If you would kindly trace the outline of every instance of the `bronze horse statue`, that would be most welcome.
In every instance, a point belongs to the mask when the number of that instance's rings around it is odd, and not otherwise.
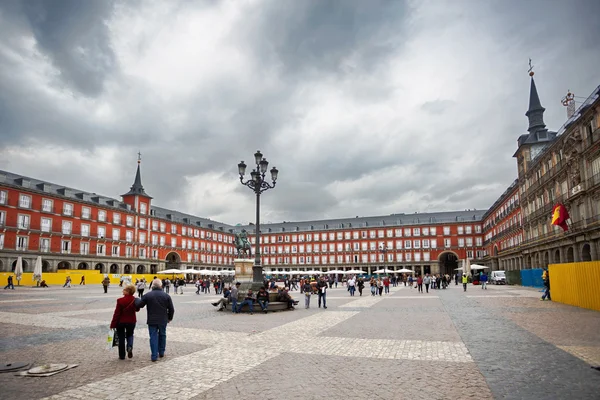
[[[247,237],[247,232],[243,229],[241,233],[235,233],[235,241],[234,241],[237,252],[238,257],[242,257],[247,258],[252,258],[251,249],[251,245]]]

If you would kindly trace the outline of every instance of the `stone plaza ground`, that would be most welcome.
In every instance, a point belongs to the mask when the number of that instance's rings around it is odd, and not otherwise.
[[[600,399],[600,372],[590,367],[600,364],[600,313],[551,302],[541,302],[538,290],[517,287],[491,286],[485,291],[471,284],[466,292],[453,284],[446,290],[432,290],[427,294],[402,286],[381,297],[372,297],[366,287],[362,297],[350,297],[345,287],[328,290],[327,310],[317,308],[317,297],[313,295],[310,310],[303,309],[304,300],[297,291],[291,294],[301,302],[296,310],[254,315],[219,312],[209,303],[220,297],[213,295],[196,295],[193,286],[185,287],[183,295],[172,295],[176,311],[174,320],[167,328],[167,355],[154,364],[150,359],[145,310],[140,311],[135,335],[134,358],[120,361],[115,350],[106,350],[106,336],[116,299],[122,294],[119,286],[112,286],[105,295],[100,285],[42,289],[26,287],[0,291],[0,362],[77,363],[78,367],[50,377],[23,377],[8,373],[0,374],[2,397],[12,399],[287,399],[505,399]]]

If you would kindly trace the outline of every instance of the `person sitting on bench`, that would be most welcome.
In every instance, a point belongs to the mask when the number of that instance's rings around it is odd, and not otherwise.
[[[269,294],[265,289],[264,287],[261,287],[257,295],[257,301],[261,308],[264,313],[266,314],[269,301]]]
[[[285,302],[287,302],[288,307],[286,308],[294,310],[294,305],[298,305],[298,302],[293,300],[293,298],[289,295],[288,290],[284,288],[279,296],[280,301]]]
[[[248,289],[248,291],[244,301],[239,304],[236,311],[239,313],[242,308],[245,304],[248,304],[250,313],[252,316],[253,312],[253,307],[254,297],[253,293],[251,289]]]
[[[214,306],[219,306],[218,310],[216,311],[223,311],[226,307],[229,302],[230,302],[231,288],[225,288],[223,292],[223,298],[221,298],[218,302],[210,303]]]

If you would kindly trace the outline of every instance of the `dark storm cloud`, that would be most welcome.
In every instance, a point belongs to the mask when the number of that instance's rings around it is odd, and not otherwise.
[[[60,78],[63,83],[77,92],[87,96],[94,97],[102,93],[104,82],[107,76],[114,72],[116,61],[111,47],[106,20],[112,17],[113,1],[109,0],[96,1],[60,0],[47,1],[43,0],[27,0],[22,3],[22,11],[30,24],[32,32],[41,51],[49,57],[60,72]]]
[[[281,171],[277,188],[262,198],[263,221],[305,220],[346,216],[489,207],[514,179],[516,139],[528,127],[525,114],[528,98],[527,57],[535,59],[536,77],[549,129],[558,129],[565,117],[558,101],[569,87],[581,96],[598,84],[600,25],[594,20],[599,13],[599,1],[460,2],[436,3],[393,1],[267,1],[256,4],[183,1],[169,2],[40,1],[0,2],[0,165],[19,174],[24,169],[41,178],[113,196],[121,194],[131,185],[135,171],[135,154],[141,149],[143,184],[156,204],[230,223],[253,221],[254,199],[252,192],[238,183],[236,164],[243,158],[249,165],[257,148]],[[171,33],[178,30],[169,46],[182,49],[172,54],[181,63],[212,65],[217,70],[233,66],[226,74],[177,76],[171,64],[157,66],[140,63],[131,68],[131,58],[142,60],[157,39]],[[194,35],[195,19],[186,20],[189,15],[214,17],[213,32],[225,27],[222,41],[205,34],[196,38],[219,50],[243,55],[217,61],[208,57],[197,60],[181,42]],[[62,151],[53,165],[23,157],[42,144],[58,146]],[[107,157],[100,148],[111,154],[111,177],[106,179],[102,165],[80,173],[81,163],[72,156],[81,153],[100,162]],[[454,50],[437,58],[435,45]],[[225,16],[234,7],[241,18]],[[466,35],[455,33],[466,27],[473,30]],[[419,56],[434,55],[426,65]],[[167,76],[166,84],[153,81]]]
[[[372,71],[396,49],[401,43],[398,38],[403,29],[403,23],[408,11],[405,1],[372,1],[366,2],[359,0],[345,1],[319,0],[309,1],[270,1],[267,6],[258,8],[247,17],[251,24],[239,32],[244,35],[249,34],[251,44],[257,52],[265,57],[265,62],[283,64],[284,74],[327,74],[340,72],[345,59],[358,52],[357,65],[350,66],[352,70]]]

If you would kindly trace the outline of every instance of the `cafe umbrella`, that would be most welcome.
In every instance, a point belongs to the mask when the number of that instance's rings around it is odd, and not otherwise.
[[[18,283],[18,285],[20,285],[20,281],[22,277],[23,273],[23,263],[22,258],[20,255],[17,259],[14,272],[15,273],[15,277]]]

